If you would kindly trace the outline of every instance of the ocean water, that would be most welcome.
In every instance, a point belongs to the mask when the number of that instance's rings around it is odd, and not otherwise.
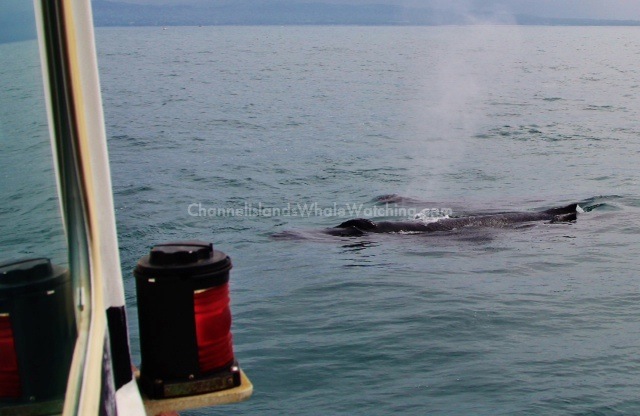
[[[135,288],[131,270],[152,245],[173,240],[202,239],[233,257],[232,302],[235,354],[256,388],[251,400],[225,408],[192,410],[184,415],[238,414],[243,415],[390,415],[469,415],[544,414],[624,415],[640,414],[640,293],[639,282],[640,204],[638,159],[640,155],[640,38],[635,28],[477,27],[272,27],[98,28],[97,42],[134,359],[139,362]],[[345,238],[325,236],[312,232],[358,216],[401,221],[424,209],[454,215],[515,210],[528,211],[560,206],[577,201],[585,209],[576,222],[443,235],[392,234]],[[392,194],[394,203],[385,206],[380,196]],[[302,238],[274,238],[284,233]]]
[[[58,195],[47,121],[38,45],[36,40],[0,43],[0,192],[2,199],[0,210],[0,262],[29,258],[47,257],[58,266],[67,267],[68,251]]]

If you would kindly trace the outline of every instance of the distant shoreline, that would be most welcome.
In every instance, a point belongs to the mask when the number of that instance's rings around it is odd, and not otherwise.
[[[226,23],[204,24],[162,24],[150,23],[146,24],[140,23],[115,23],[111,24],[94,22],[94,26],[98,28],[124,28],[147,27],[231,27],[235,26],[240,27],[280,27],[284,26],[291,27],[319,27],[324,26],[329,27],[333,26],[338,27],[462,27],[485,26],[502,26],[507,27],[511,26],[520,27],[621,27],[636,27],[640,26],[640,21],[634,21],[631,23],[618,23],[584,24],[556,23],[552,24],[534,23],[528,23],[524,24],[520,23],[509,24],[505,23],[463,24],[418,24],[386,23],[373,23],[369,24],[357,23],[267,23],[260,24],[256,23]]]
[[[263,5],[249,6],[243,2],[221,6],[199,6],[179,5],[165,6],[133,4],[99,0],[92,2],[95,27],[175,26],[453,26],[488,25],[549,26],[590,26],[635,27],[640,26],[640,20],[623,20],[580,18],[554,18],[525,15],[512,15],[504,13],[454,12],[442,10],[419,8],[409,8],[392,5],[345,5],[318,3],[301,4],[284,2],[271,5]]]

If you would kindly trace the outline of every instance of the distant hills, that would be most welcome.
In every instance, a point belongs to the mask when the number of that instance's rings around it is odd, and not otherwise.
[[[99,0],[92,2],[95,26],[182,26],[215,25],[460,25],[480,23],[535,25],[611,26],[640,26],[640,21],[624,20],[608,20],[565,18],[549,18],[533,16],[498,14],[489,14],[481,12],[466,13],[424,8],[411,8],[394,5],[373,4],[365,5],[346,5],[322,3],[266,2],[255,4],[240,0],[222,5],[145,5]]]

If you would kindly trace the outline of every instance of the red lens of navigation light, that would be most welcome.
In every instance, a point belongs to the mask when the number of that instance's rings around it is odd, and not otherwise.
[[[227,367],[233,363],[234,357],[231,331],[231,320],[229,289],[229,283],[194,292],[194,311],[200,371],[204,373],[221,369]]]
[[[19,398],[21,395],[21,386],[18,368],[18,362],[15,347],[13,332],[11,324],[11,320],[9,315],[0,315],[0,398]]]

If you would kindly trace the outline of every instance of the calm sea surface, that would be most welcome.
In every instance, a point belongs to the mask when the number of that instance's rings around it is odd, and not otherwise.
[[[139,363],[135,287],[131,270],[154,243],[200,238],[232,256],[232,305],[236,356],[256,387],[250,401],[227,408],[191,411],[185,415],[239,414],[244,415],[383,415],[640,414],[640,175],[640,32],[635,28],[477,27],[420,28],[328,27],[105,28],[96,30],[123,266],[135,359]],[[453,209],[453,216],[477,211],[534,210],[564,205],[578,201],[585,210],[574,224],[542,224],[520,229],[489,230],[469,236],[373,235],[357,238],[319,237],[311,232],[357,216],[405,220],[412,209]],[[376,198],[387,193],[408,197],[387,210]],[[297,231],[309,239],[276,239],[273,234]]]

